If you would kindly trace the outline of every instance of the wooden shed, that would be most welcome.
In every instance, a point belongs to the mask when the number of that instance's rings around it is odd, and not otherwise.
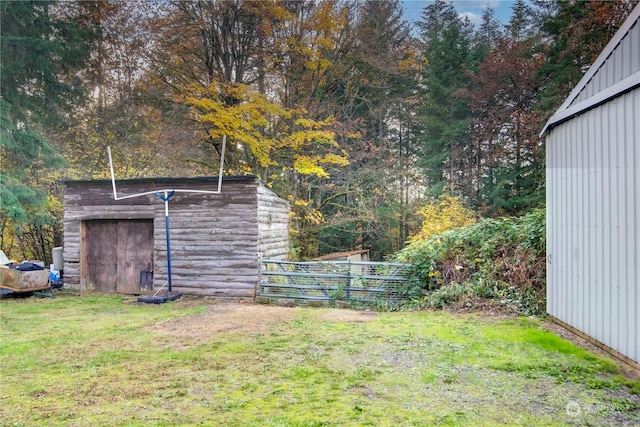
[[[547,166],[547,312],[557,320],[607,349],[614,355],[638,368],[640,363],[640,4],[634,10],[564,103],[545,126]]]
[[[362,262],[369,262],[369,249],[363,250],[358,250],[343,252],[339,252],[327,254],[313,259],[321,262],[322,261],[339,261]]]
[[[229,297],[254,297],[259,278],[260,258],[286,259],[289,251],[288,231],[289,205],[254,176],[224,176],[221,194],[177,193],[168,202],[170,223],[172,288],[176,292],[193,295]],[[148,294],[164,285],[168,279],[164,202],[154,194],[114,201],[111,180],[65,181],[64,206],[64,273],[65,285],[83,290],[94,290],[107,293]],[[218,178],[175,178],[134,179],[118,181],[118,195],[124,195],[167,189],[216,190]]]

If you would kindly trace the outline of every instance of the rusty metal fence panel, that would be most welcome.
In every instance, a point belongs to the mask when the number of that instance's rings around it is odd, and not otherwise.
[[[261,273],[260,282],[256,296],[268,298],[287,298],[301,300],[335,301],[337,300],[367,304],[383,302],[398,303],[404,299],[410,280],[410,264],[382,262],[316,261],[304,262],[292,262],[264,259],[261,264]]]

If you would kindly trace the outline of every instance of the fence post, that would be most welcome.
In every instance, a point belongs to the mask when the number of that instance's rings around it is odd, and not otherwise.
[[[350,301],[351,281],[351,269],[350,260],[348,257],[348,261],[347,268],[348,266],[347,277],[346,296],[347,301]]]

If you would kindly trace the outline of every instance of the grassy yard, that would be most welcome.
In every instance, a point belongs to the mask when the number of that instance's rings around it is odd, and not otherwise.
[[[540,320],[431,312],[372,313],[330,309],[285,308],[244,304],[222,304],[200,299],[186,299],[163,305],[138,305],[133,299],[116,296],[79,296],[64,292],[55,299],[7,299],[0,301],[0,426],[194,425],[259,426],[493,426],[640,425],[640,383],[623,379],[613,361],[589,353],[545,330]]]

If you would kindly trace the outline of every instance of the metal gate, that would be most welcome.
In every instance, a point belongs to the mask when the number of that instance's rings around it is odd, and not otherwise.
[[[364,304],[385,303],[398,303],[404,300],[411,280],[410,271],[411,264],[380,262],[319,261],[301,262],[291,262],[276,260],[263,260],[261,264],[261,273],[260,282],[257,292],[257,296],[267,298],[284,298],[300,300],[333,301],[337,300]]]

